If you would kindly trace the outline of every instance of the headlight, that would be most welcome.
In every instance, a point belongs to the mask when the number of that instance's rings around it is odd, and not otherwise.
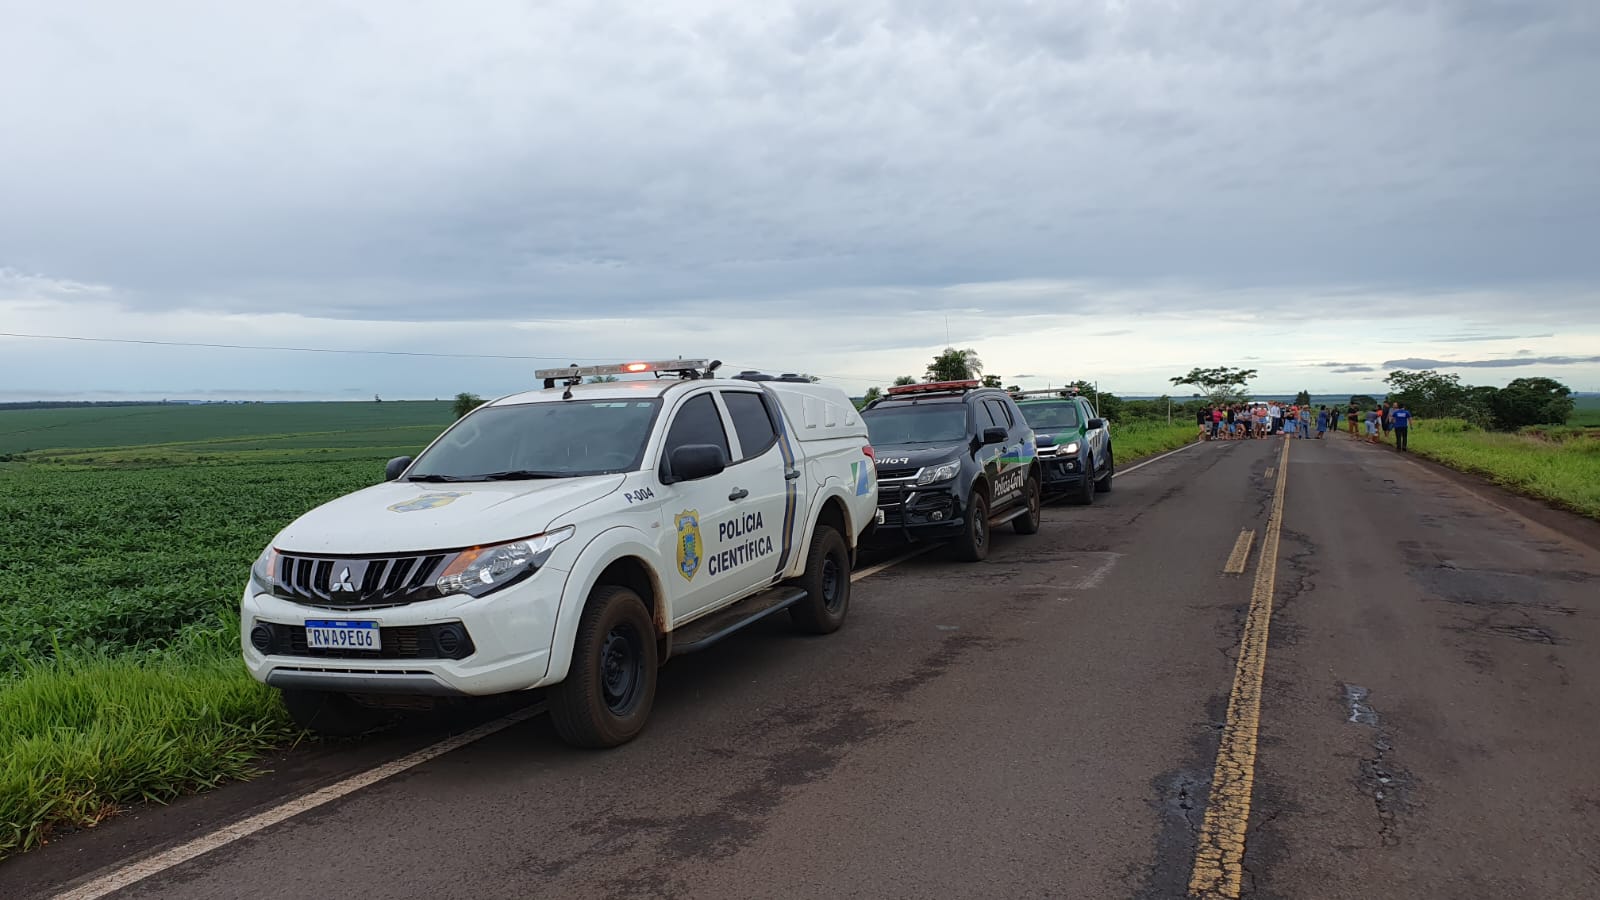
[[[269,545],[260,555],[251,568],[251,582],[257,593],[267,593],[271,591],[275,578],[276,565],[278,558],[278,552]]]
[[[1061,448],[1060,452],[1067,455],[1075,454],[1079,451],[1079,446],[1078,442],[1072,442]]]
[[[480,597],[528,577],[547,561],[555,548],[574,534],[574,526],[567,527],[509,543],[462,551],[447,567],[435,584],[442,595],[462,593]]]
[[[953,479],[959,472],[960,466],[959,459],[949,461],[933,466],[926,466],[919,470],[916,480],[916,485],[925,485]]]

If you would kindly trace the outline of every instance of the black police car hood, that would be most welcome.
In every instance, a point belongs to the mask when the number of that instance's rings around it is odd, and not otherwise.
[[[897,445],[874,445],[877,467],[880,472],[887,470],[915,469],[930,465],[935,465],[966,454],[966,448],[960,443],[939,444],[935,445],[917,443]]]

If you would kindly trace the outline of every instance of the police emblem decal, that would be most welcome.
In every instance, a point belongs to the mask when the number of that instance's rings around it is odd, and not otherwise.
[[[411,500],[387,506],[388,510],[399,513],[436,509],[450,504],[456,499],[467,495],[472,492],[436,492],[423,494]]]
[[[697,510],[687,510],[675,516],[675,526],[677,533],[677,567],[680,575],[686,580],[691,580],[699,569],[702,556],[701,538]]]

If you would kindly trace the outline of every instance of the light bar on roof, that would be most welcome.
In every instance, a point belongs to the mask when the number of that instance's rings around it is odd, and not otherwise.
[[[664,361],[646,361],[604,365],[582,366],[535,370],[535,379],[564,379],[646,373],[651,372],[679,372],[704,369],[708,365],[708,361],[703,359],[680,359]]]
[[[911,394],[948,392],[955,392],[978,388],[982,383],[978,380],[964,380],[960,381],[934,382],[906,385],[892,386],[887,389],[888,396],[901,396]]]

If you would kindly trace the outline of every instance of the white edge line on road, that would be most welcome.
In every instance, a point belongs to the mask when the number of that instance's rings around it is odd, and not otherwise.
[[[96,900],[144,879],[383,780],[541,714],[544,710],[544,704],[536,704],[471,729],[395,760],[383,764],[229,825],[201,837],[125,866],[73,889],[55,895],[53,900]],[[852,574],[852,583],[862,580],[931,550],[930,544]]]
[[[429,746],[223,827],[201,837],[125,866],[70,890],[54,895],[53,900],[96,900],[130,885],[381,781],[539,715],[544,711],[544,704],[535,704]],[[929,544],[852,574],[852,583],[865,579],[929,551],[934,546]],[[1123,469],[1117,474],[1126,474],[1197,445],[1198,441]]]
[[[1115,474],[1127,474],[1166,458],[1193,448],[1200,445],[1201,441],[1194,441],[1179,448],[1140,462],[1125,469],[1120,470]]]
[[[125,866],[71,890],[55,895],[54,900],[95,900],[156,874],[395,775],[542,713],[543,704],[535,704],[474,728],[402,757],[383,764],[229,825],[158,854]]]

